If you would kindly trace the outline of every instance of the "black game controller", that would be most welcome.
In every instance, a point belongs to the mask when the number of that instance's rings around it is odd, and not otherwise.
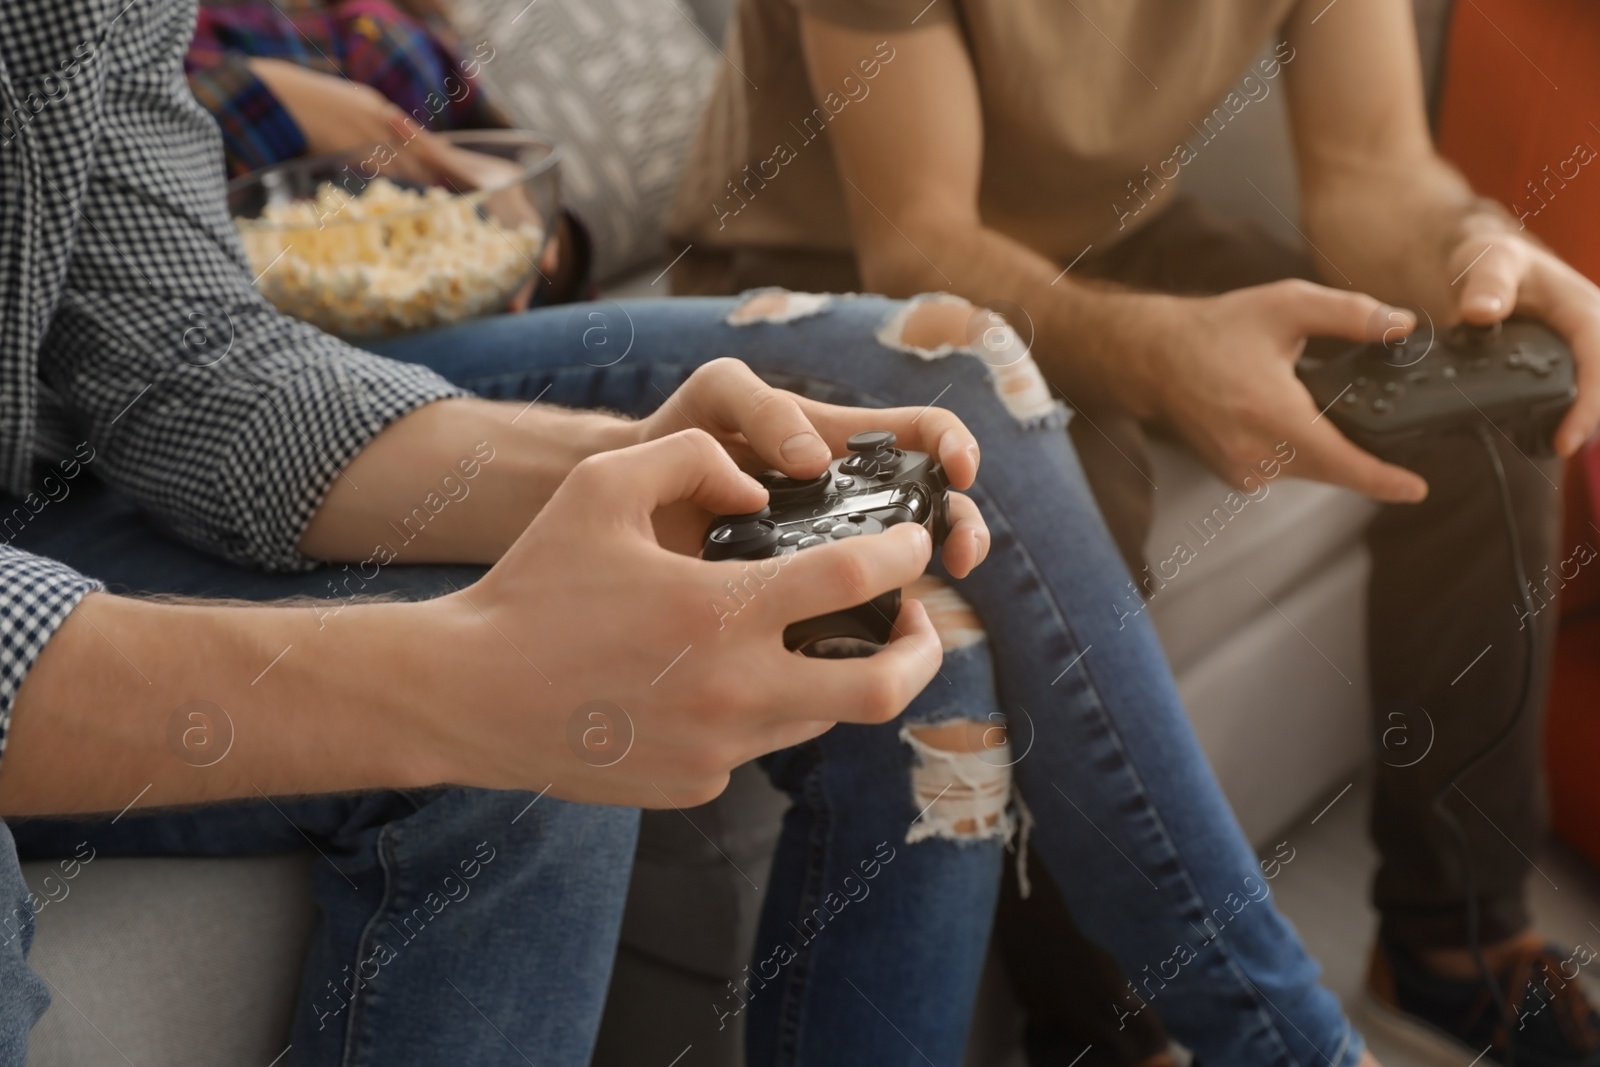
[[[852,454],[834,461],[827,471],[810,480],[795,480],[771,470],[756,477],[769,490],[769,506],[753,514],[716,517],[707,531],[702,557],[709,560],[758,560],[780,557],[854,536],[878,534],[899,523],[917,522],[929,530],[936,551],[948,534],[948,481],[939,462],[926,454],[896,449],[896,435],[885,430],[856,434],[846,443]],[[804,651],[825,638],[854,638],[881,645],[888,642],[902,601],[898,588],[855,607],[793,623],[783,633],[786,648]]]
[[[1551,455],[1553,433],[1576,395],[1573,355],[1564,341],[1541,322],[1513,317],[1491,328],[1458,325],[1430,340],[1414,336],[1403,343],[1358,345],[1321,359],[1307,352],[1295,369],[1317,404],[1346,436],[1366,450],[1383,457],[1401,455],[1426,435],[1473,428],[1487,419],[1528,455]]]

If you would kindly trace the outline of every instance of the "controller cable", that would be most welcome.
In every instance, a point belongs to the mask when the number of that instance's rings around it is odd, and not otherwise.
[[[1490,740],[1450,774],[1430,800],[1433,811],[1456,839],[1462,859],[1462,886],[1467,899],[1468,949],[1480,977],[1489,990],[1495,1007],[1507,1025],[1503,1064],[1507,1067],[1515,1067],[1515,1034],[1510,1025],[1512,1015],[1509,1003],[1485,960],[1480,943],[1480,916],[1469,842],[1463,827],[1445,805],[1445,798],[1460,780],[1500,749],[1520,724],[1529,702],[1536,649],[1534,629],[1530,622],[1527,627],[1519,693],[1513,713]],[[1478,436],[1488,454],[1496,485],[1510,553],[1513,576],[1526,618],[1531,620],[1537,612],[1530,597],[1509,483],[1496,445],[1486,425],[1477,426]]]

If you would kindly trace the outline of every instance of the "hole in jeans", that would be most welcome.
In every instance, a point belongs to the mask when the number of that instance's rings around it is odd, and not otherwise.
[[[886,347],[930,362],[957,353],[982,360],[988,368],[992,386],[1010,414],[1023,426],[1060,426],[1066,423],[1066,409],[1052,397],[1050,389],[1021,336],[1005,318],[991,309],[980,308],[957,296],[939,293],[916,296],[891,315],[877,333],[877,339]]]
[[[745,326],[761,323],[783,324],[822,313],[831,301],[827,294],[795,293],[780,289],[762,289],[746,294],[741,303],[730,312],[725,321],[730,326]]]

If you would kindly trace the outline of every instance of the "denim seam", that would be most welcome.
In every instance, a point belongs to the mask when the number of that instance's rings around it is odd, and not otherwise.
[[[392,908],[398,881],[398,865],[393,863],[392,836],[397,821],[389,821],[380,829],[374,849],[384,876],[383,894],[358,939],[353,966],[356,982],[360,982],[360,962],[382,916]],[[343,1067],[358,1067],[368,1056],[371,1044],[358,1038],[358,1009],[362,1015],[377,996],[374,987],[358,985],[352,994],[346,1033],[345,1049],[342,1059]]]
[[[822,899],[821,887],[828,862],[827,852],[831,837],[831,809],[826,790],[826,776],[823,772],[826,756],[820,745],[815,745],[816,763],[807,771],[804,789],[811,804],[812,826],[808,837],[805,877],[801,890],[799,916],[809,916],[815,906],[820,906]],[[776,1062],[779,1066],[799,1064],[798,1036],[803,1030],[807,986],[812,968],[812,943],[807,943],[800,950],[779,993],[780,1001],[777,1009]]]

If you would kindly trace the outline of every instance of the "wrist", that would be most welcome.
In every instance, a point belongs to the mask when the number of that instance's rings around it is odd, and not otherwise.
[[[319,673],[354,677],[361,692],[354,695],[374,762],[372,772],[384,788],[411,789],[454,784],[477,784],[452,730],[473,698],[471,646],[484,641],[481,618],[453,610],[457,597],[443,597],[421,602],[365,604],[349,609],[349,618],[327,628],[336,634]],[[363,665],[360,671],[350,670],[351,663]]]
[[[542,789],[550,783],[546,754],[515,744],[512,739],[538,732],[531,728],[550,712],[549,680],[513,639],[514,625],[490,621],[496,609],[482,582],[455,593],[424,602],[372,606],[388,616],[377,621],[386,661],[395,665],[394,675],[384,676],[388,695],[383,712],[401,727],[396,732],[404,740],[393,747],[386,760],[390,773],[415,787],[455,785],[497,789]]]
[[[1144,421],[1158,416],[1171,380],[1170,355],[1180,348],[1180,339],[1195,334],[1195,299],[1150,293],[1118,291],[1077,290],[1073,294],[1064,333],[1066,351],[1092,365],[1087,397],[1091,404],[1105,405]]]

